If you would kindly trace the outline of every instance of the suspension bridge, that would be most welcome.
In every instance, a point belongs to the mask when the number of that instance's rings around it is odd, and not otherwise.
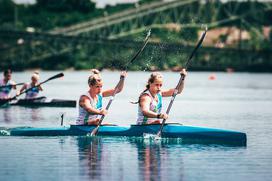
[[[254,31],[256,36],[261,39],[264,38],[262,32],[253,24],[265,13],[271,13],[272,9],[272,3],[265,3],[257,4],[252,1],[252,3],[247,3],[247,10],[240,11],[246,5],[242,3],[231,3],[227,5],[224,3],[216,3],[219,1],[178,0],[173,1],[160,1],[142,5],[136,4],[134,8],[125,10],[124,11],[112,14],[105,12],[103,17],[93,19],[66,27],[56,28],[47,32],[31,33],[27,32],[9,31],[0,30],[0,38],[4,40],[13,41],[14,43],[7,47],[0,49],[2,62],[0,64],[1,67],[6,67],[13,64],[29,64],[38,65],[38,62],[51,57],[59,56],[65,54],[72,56],[79,50],[85,49],[85,57],[93,58],[92,56],[103,59],[103,57],[93,53],[100,51],[98,48],[102,48],[104,54],[113,56],[125,49],[131,52],[140,45],[139,39],[136,41],[126,38],[132,35],[142,33],[149,29],[160,28],[165,28],[168,23],[176,24],[183,28],[196,28],[201,31],[202,24],[206,24],[210,28],[215,28],[227,25],[235,25],[239,24],[240,28],[246,28]],[[253,54],[248,62],[260,61],[263,52],[257,51],[238,49],[217,49],[211,48],[204,48],[201,52],[208,55],[221,50],[223,55],[227,55],[227,52],[244,52]],[[161,49],[161,42],[156,43],[155,40],[147,51],[148,54],[158,48],[165,53],[170,51],[175,54],[179,54],[181,48],[186,51],[192,47],[179,44],[166,44]],[[265,52],[265,59],[270,59],[271,55]],[[218,18],[223,13],[224,17]]]

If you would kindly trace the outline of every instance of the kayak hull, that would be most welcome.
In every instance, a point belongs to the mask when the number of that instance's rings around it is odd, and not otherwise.
[[[219,129],[211,128],[200,127],[186,126],[179,124],[166,124],[163,129],[161,136],[167,138],[180,138],[193,140],[218,142],[227,143],[232,143],[242,145],[246,145],[247,138],[245,133],[235,131]],[[89,134],[96,126],[90,126],[72,125],[68,127],[50,128],[14,128],[10,130],[10,135],[15,136],[81,136]],[[132,125],[128,127],[116,126],[108,125],[104,125],[99,128],[98,136],[120,136],[137,137],[141,137],[145,134],[156,134],[161,126],[159,125]]]
[[[36,101],[21,99],[19,99],[19,100],[15,102],[12,102],[8,105],[13,106],[18,106],[35,107],[76,107],[76,101],[74,100],[69,100],[57,99],[53,99],[49,101]]]

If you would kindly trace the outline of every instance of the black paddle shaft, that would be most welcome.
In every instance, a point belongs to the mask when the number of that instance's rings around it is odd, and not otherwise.
[[[62,73],[60,73],[56,75],[51,77],[48,79],[42,82],[37,85],[25,90],[25,91],[22,92],[18,95],[14,96],[15,97],[21,96],[20,95],[25,93],[32,89],[32,88],[37,87],[38,87],[43,84],[51,80],[62,77],[65,75]]]
[[[196,46],[189,57],[185,65],[185,69],[187,69],[193,57],[198,49],[201,45],[206,35],[207,31],[207,26],[204,32],[201,37],[201,38]],[[178,88],[181,84],[184,79],[184,75],[181,75],[181,76],[177,85],[175,89],[170,102],[167,109],[166,114],[169,114],[170,111],[176,96],[178,92]],[[157,136],[161,136],[162,131],[165,123],[166,121],[166,119],[163,119],[162,123],[159,130],[157,134]]]

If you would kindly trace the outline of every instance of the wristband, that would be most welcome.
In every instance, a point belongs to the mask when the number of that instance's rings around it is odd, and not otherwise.
[[[185,78],[185,74],[180,74],[182,77],[183,75],[182,80],[186,79]]]
[[[158,115],[157,113],[157,117],[159,120],[161,116],[160,112]]]
[[[122,75],[121,74],[120,79],[124,79],[125,77],[126,76]]]

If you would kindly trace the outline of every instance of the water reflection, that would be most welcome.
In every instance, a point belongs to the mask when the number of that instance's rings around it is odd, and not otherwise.
[[[34,121],[40,121],[40,114],[41,110],[39,109],[29,109],[30,111],[30,113],[31,119],[29,120]]]
[[[2,120],[6,123],[11,123],[11,114],[12,112],[10,108],[5,108],[4,110],[3,108],[2,114],[3,112],[3,116],[0,117],[4,119]]]
[[[0,118],[0,122],[3,122],[8,124],[22,122],[29,122],[27,121],[33,122],[40,121],[42,116],[41,113],[41,109],[33,108],[22,108],[12,107],[9,107],[1,109],[0,114],[1,112]]]
[[[110,178],[115,177],[119,179],[123,177],[123,175],[127,175],[127,172],[134,172],[136,177],[140,177],[138,179],[134,178],[132,173],[130,176],[137,180],[164,180],[169,178],[169,174],[174,172],[175,177],[183,178],[183,166],[182,157],[175,161],[170,158],[171,152],[169,149],[169,144],[180,144],[180,141],[169,142],[169,140],[156,142],[139,138],[118,138],[92,137],[84,136],[82,137],[77,137],[79,161],[85,164],[80,168],[88,168],[81,170],[82,174],[88,175],[90,179],[103,180],[106,178]],[[117,145],[126,149],[122,150],[116,147]],[[118,169],[118,175],[112,170]],[[129,167],[125,167],[126,164],[135,166]],[[172,168],[173,164],[176,164],[175,169]],[[123,162],[127,163],[123,164]]]
[[[143,178],[140,179],[142,180],[159,180],[161,177],[159,168],[161,167],[160,146],[161,145],[155,144],[145,144],[145,142],[141,140],[136,141],[138,142],[133,142],[136,144],[138,152],[138,158],[139,164],[138,162],[141,175]]]
[[[166,158],[169,156],[167,152],[164,148],[162,143],[158,142],[154,142],[149,140],[141,139],[129,139],[130,143],[135,145],[137,149],[138,157],[138,161],[140,176],[140,180],[143,180],[147,181],[152,180],[164,180],[162,179],[166,177],[165,176],[161,174],[166,172],[161,172],[161,169],[165,167],[163,162],[168,159]]]
[[[78,148],[78,153],[80,165],[80,174],[84,175],[88,175],[88,178],[94,180],[108,180],[106,179],[122,180],[123,176],[129,177],[129,180],[183,180],[185,177],[185,168],[183,159],[193,154],[204,154],[212,152],[220,152],[229,153],[243,150],[247,147],[240,147],[229,145],[225,145],[206,143],[202,144],[191,143],[182,139],[165,138],[158,141],[136,137],[97,137],[84,136],[80,137],[76,137]]]
[[[138,161],[140,176],[141,176],[140,180],[143,180],[147,181],[152,180],[170,180],[168,179],[183,180],[183,165],[182,156],[179,156],[175,161],[171,160],[171,155],[175,154],[169,150],[170,147],[175,146],[182,146],[182,139],[164,139],[158,140],[139,138],[128,138],[129,142],[134,145],[137,149]],[[172,178],[173,175],[176,178]]]
[[[102,170],[101,168],[104,161],[103,159],[102,138],[96,137],[91,137],[86,136],[82,137],[78,137],[77,139],[78,143],[79,156],[79,160],[82,161],[87,159],[87,170],[86,171],[89,176],[90,179],[100,179],[102,174],[101,175]],[[84,170],[81,171],[85,172]]]

